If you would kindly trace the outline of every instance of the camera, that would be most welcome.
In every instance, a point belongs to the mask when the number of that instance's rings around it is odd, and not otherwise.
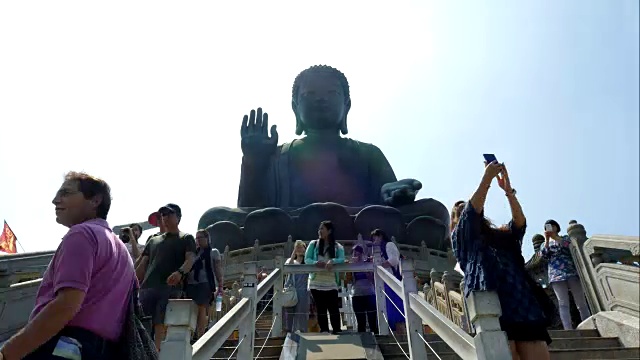
[[[121,229],[119,237],[123,243],[129,243],[131,239],[132,234],[131,229],[130,227],[126,227]]]

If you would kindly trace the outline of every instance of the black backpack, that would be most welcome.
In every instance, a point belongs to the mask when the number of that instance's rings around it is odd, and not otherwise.
[[[123,331],[117,348],[118,355],[117,359],[142,360],[159,360],[159,355],[156,349],[155,344],[149,333],[147,326],[150,326],[150,317],[145,317],[140,304],[138,294],[138,287],[136,279],[134,279],[131,292],[129,298],[128,310],[126,314]]]

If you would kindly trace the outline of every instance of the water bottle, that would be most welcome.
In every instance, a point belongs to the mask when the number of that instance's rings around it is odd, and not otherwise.
[[[221,293],[219,291],[216,297],[216,312],[221,312],[222,310],[222,304],[223,298]]]

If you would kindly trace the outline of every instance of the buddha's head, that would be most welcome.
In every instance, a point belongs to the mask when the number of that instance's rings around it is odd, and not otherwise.
[[[296,134],[300,135],[308,130],[329,130],[334,129],[344,134],[348,134],[347,117],[351,104],[348,81],[343,73],[336,69],[325,65],[315,65],[301,72],[295,79],[292,91],[292,108],[296,116]]]

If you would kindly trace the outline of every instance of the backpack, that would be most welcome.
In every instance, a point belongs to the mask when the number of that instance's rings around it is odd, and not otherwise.
[[[128,309],[125,318],[124,326],[117,349],[118,355],[118,359],[139,360],[158,360],[159,356],[155,344],[143,322],[147,320],[144,316],[138,297],[138,288],[137,281],[134,277],[131,293],[129,297]]]

